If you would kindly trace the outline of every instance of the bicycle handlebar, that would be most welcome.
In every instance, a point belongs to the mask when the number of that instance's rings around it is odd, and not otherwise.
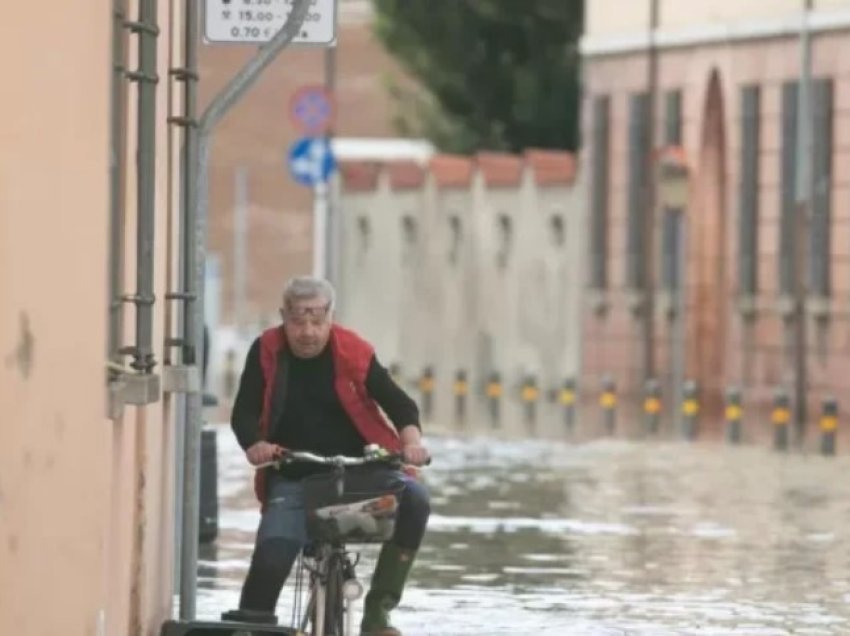
[[[398,454],[382,454],[366,455],[359,457],[353,457],[340,455],[332,456],[323,456],[304,451],[287,451],[278,459],[254,466],[257,470],[269,467],[279,468],[281,464],[292,463],[310,463],[338,467],[360,466],[370,463],[385,463],[402,462],[402,457]]]

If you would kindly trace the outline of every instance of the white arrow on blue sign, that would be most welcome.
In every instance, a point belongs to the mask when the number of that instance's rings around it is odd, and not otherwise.
[[[313,187],[325,183],[336,169],[336,161],[329,140],[323,137],[304,137],[292,144],[289,153],[289,169],[294,179],[300,184]]]

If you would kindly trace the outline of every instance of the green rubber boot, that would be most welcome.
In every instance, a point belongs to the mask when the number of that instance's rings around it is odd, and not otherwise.
[[[399,604],[405,584],[417,552],[400,548],[391,542],[387,542],[382,547],[372,579],[370,590],[365,598],[363,619],[361,625],[361,636],[401,636],[401,632],[389,624],[389,613]]]

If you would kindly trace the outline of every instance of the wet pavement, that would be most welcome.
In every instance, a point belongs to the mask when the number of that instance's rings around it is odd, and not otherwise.
[[[623,635],[729,634],[753,636],[850,634],[850,565],[847,548],[850,533],[850,458],[777,454],[761,447],[730,448],[719,445],[605,440],[574,445],[559,442],[437,438],[429,440],[436,460],[426,473],[433,509],[429,532],[395,621],[407,636],[479,634]],[[224,609],[235,607],[250,556],[259,515],[250,485],[251,472],[227,427],[219,434],[220,532],[216,545],[201,548],[198,615],[213,619]],[[377,548],[366,546],[358,573],[366,583]],[[289,583],[281,597],[277,615],[289,621],[293,590]]]

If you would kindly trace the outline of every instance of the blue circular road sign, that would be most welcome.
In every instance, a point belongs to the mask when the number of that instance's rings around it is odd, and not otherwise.
[[[306,186],[315,186],[326,182],[336,168],[336,163],[329,140],[323,137],[306,137],[298,140],[291,146],[288,157],[289,169],[295,181]]]

